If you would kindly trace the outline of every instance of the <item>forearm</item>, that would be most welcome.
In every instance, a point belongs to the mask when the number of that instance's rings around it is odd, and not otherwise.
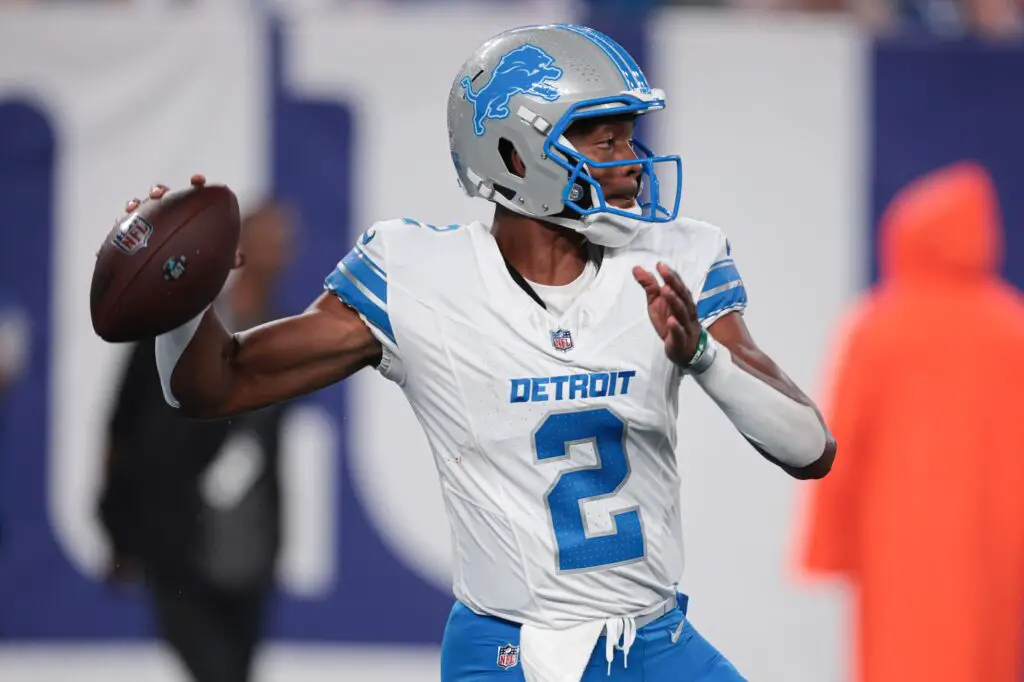
[[[661,285],[642,267],[635,268],[633,274],[647,295],[648,311],[655,329],[664,342],[666,354],[676,365],[696,377],[697,382],[760,453],[796,478],[821,478],[829,472],[835,453],[834,440],[813,404],[754,342],[743,320],[742,312],[746,304],[746,295],[735,267],[729,262],[727,246],[720,257],[721,268],[710,270],[704,286],[706,290],[699,299],[694,297],[675,271],[662,262],[657,265],[665,284]],[[705,331],[700,320],[712,320]],[[730,298],[718,299],[720,294],[728,294]]]
[[[308,393],[338,381],[380,359],[380,346],[358,316],[337,301],[325,298],[300,315],[268,323],[238,334],[230,335],[212,310],[190,329],[188,324],[157,339],[157,362],[167,402],[191,416],[206,418],[221,417],[248,411]]]
[[[225,357],[231,344],[231,337],[211,307],[189,322],[156,338],[154,348],[155,358],[165,399],[171,406],[180,408],[184,405],[186,411],[204,411],[200,408],[222,404],[230,392],[231,368]]]
[[[739,348],[735,353],[727,345],[713,342],[715,357],[705,371],[695,374],[697,382],[722,410],[742,435],[764,456],[796,478],[819,478],[827,474],[835,453],[835,443],[814,404],[768,358],[758,351]]]
[[[229,389],[227,397],[214,412],[214,416],[225,416],[253,410],[310,393],[342,380],[364,367],[375,365],[380,360],[380,347],[367,329],[360,322],[358,329],[336,330],[337,338],[324,338],[332,332],[318,327],[318,318],[321,313],[309,312],[302,315],[268,323],[233,336],[223,354],[223,364]],[[289,327],[288,333],[280,333],[285,324]]]

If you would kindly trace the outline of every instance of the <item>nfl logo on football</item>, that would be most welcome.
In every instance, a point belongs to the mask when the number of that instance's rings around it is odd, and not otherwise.
[[[567,352],[573,348],[573,342],[570,330],[560,329],[551,332],[551,338],[552,344],[555,349],[563,352]]]
[[[111,240],[115,247],[127,255],[131,255],[140,249],[147,246],[148,239],[152,236],[154,229],[146,220],[136,213],[122,223],[114,233]]]
[[[503,646],[499,646],[497,660],[497,665],[501,668],[507,670],[517,665],[519,658],[519,645],[507,644]]]

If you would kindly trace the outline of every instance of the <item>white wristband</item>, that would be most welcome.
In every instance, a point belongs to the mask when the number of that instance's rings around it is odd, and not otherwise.
[[[812,407],[798,402],[733,363],[730,349],[709,338],[709,344],[715,344],[714,360],[703,372],[694,375],[697,382],[722,410],[738,430],[772,457],[786,465],[797,467],[808,466],[820,458],[830,437],[816,410]]]
[[[183,325],[156,337],[155,342],[155,357],[165,401],[171,406],[177,409],[180,405],[171,389],[171,380],[174,368],[195,334],[205,314],[209,310],[209,306],[198,315]]]

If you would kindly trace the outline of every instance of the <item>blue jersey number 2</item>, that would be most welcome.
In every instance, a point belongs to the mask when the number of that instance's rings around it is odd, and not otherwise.
[[[568,459],[570,446],[591,442],[598,461],[596,466],[571,469],[561,472],[545,498],[557,545],[557,562],[559,571],[574,571],[594,569],[632,562],[645,557],[645,543],[639,510],[634,508],[612,514],[613,530],[599,534],[587,533],[583,513],[582,503],[589,500],[612,497],[623,487],[631,472],[625,449],[625,423],[609,409],[601,408],[574,412],[554,413],[547,416],[535,432],[534,439],[538,465]]]

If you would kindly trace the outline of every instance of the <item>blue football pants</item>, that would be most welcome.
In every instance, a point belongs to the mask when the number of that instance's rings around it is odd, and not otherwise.
[[[610,677],[605,654],[605,637],[600,637],[580,682],[746,682],[745,678],[685,619],[686,596],[680,595],[677,608],[639,629],[628,656],[628,667],[624,666],[623,651],[616,649]],[[478,615],[457,601],[450,614],[443,639],[441,657],[441,682],[524,682],[524,677],[518,657],[519,625],[504,620]]]

